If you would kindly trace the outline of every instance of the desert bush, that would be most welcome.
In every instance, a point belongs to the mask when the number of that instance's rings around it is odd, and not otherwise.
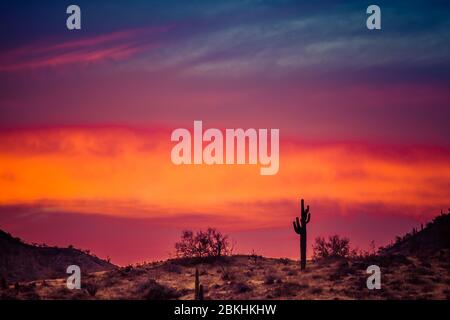
[[[121,277],[119,275],[118,277],[116,273],[109,273],[105,274],[100,278],[98,282],[101,283],[101,287],[106,288],[111,287],[117,285],[120,281],[120,280]]]
[[[252,269],[247,271],[243,274],[247,277],[250,278],[251,278],[255,275],[254,271]]]
[[[142,284],[138,287],[138,292],[144,292],[144,298],[148,300],[163,300],[176,299],[182,295],[179,292],[172,288],[160,284],[153,279],[150,280]]]
[[[261,256],[257,255],[255,251],[256,250],[252,250],[252,252],[249,256],[250,261],[254,262],[252,263],[256,265],[258,262],[259,258],[261,258]]]
[[[236,293],[243,293],[248,292],[253,290],[253,288],[246,283],[244,282],[238,282],[233,285],[234,291]]]
[[[96,294],[98,290],[98,286],[94,283],[86,283],[84,286],[84,288],[88,293],[91,297],[94,297]]]
[[[182,267],[179,265],[171,262],[164,264],[164,270],[168,272],[173,273],[180,274],[182,271]]]
[[[273,294],[275,297],[290,296],[294,296],[296,295],[303,290],[309,288],[309,284],[301,284],[293,282],[284,282],[278,286],[273,290]]]
[[[342,280],[345,277],[349,275],[353,275],[356,271],[350,267],[348,262],[345,260],[341,260],[343,261],[339,261],[335,268],[333,273],[329,276],[329,280],[334,281]]]
[[[128,265],[128,266],[120,268],[118,271],[118,273],[122,276],[129,277],[133,277],[142,275],[146,273],[146,271],[144,268],[132,266],[133,265]]]
[[[127,273],[133,270],[133,266],[131,265],[127,265],[127,266],[120,268],[120,271],[124,272],[122,273]]]
[[[289,270],[288,269],[287,275],[290,276],[294,276],[298,275],[298,274],[297,270],[291,270],[293,269]]]
[[[233,269],[226,266],[221,266],[219,270],[220,270],[221,275],[221,279],[225,281],[227,281],[234,280],[235,278],[234,270]]]
[[[194,234],[194,232],[189,230],[182,231],[181,240],[175,244],[176,253],[177,257],[188,258],[197,257],[195,258],[212,257],[219,257],[229,255],[232,253],[232,248],[227,235],[225,235],[213,228],[209,228],[205,231],[199,231]]]
[[[274,284],[276,282],[281,282],[279,278],[275,274],[271,273],[269,273],[265,275],[264,282],[265,284],[270,285]]]
[[[351,252],[350,249],[350,242],[348,238],[342,238],[337,235],[333,235],[328,238],[328,240],[322,237],[317,237],[313,246],[313,258],[317,260],[318,259],[330,257],[349,257]]]
[[[71,299],[73,292],[65,286],[60,286],[62,287],[55,288],[55,290],[52,290],[50,294],[48,296],[49,299],[56,299],[58,300]]]

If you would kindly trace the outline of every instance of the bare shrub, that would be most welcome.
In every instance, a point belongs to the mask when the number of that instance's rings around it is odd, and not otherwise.
[[[71,299],[73,292],[65,286],[60,286],[62,287],[58,287],[56,290],[52,290],[49,296],[47,297],[50,299],[55,299],[60,300]]]
[[[273,294],[275,297],[290,296],[294,296],[301,292],[302,290],[310,288],[308,284],[301,284],[293,282],[285,282],[273,289]]]
[[[354,270],[350,267],[348,262],[345,260],[341,260],[336,266],[333,273],[329,276],[329,280],[334,281],[342,280],[345,277],[354,274]]]
[[[322,237],[317,237],[313,246],[313,258],[317,260],[318,259],[330,257],[345,257],[343,258],[349,257],[351,253],[350,248],[350,242],[348,238],[342,238],[337,235],[333,235],[328,238],[328,240]]]
[[[178,257],[187,258],[220,257],[232,254],[232,246],[230,243],[227,235],[225,235],[213,228],[209,228],[205,231],[199,231],[195,233],[189,230],[182,231],[181,240],[175,244],[176,253]]]
[[[182,267],[180,265],[170,262],[164,265],[164,270],[171,273],[181,274],[182,270]]]
[[[276,282],[280,282],[279,276],[278,278],[274,273],[269,273],[265,275],[264,282],[267,285],[271,285],[275,283]]]
[[[221,275],[222,273],[221,278],[222,280],[227,281],[233,280],[235,279],[235,275],[233,269],[225,266],[221,266],[220,269]]]
[[[293,269],[289,270],[288,269],[287,275],[290,276],[297,276],[298,274],[297,270],[291,270]]]
[[[143,297],[148,300],[163,300],[176,299],[182,295],[176,290],[158,283],[154,279],[150,279],[150,280],[142,284],[138,288],[137,292],[144,292]]]
[[[98,290],[98,286],[94,283],[86,283],[84,287],[84,288],[88,293],[91,297],[94,297],[96,294]]]
[[[245,293],[253,290],[253,288],[246,283],[242,282],[238,282],[233,285],[235,294],[236,293]]]

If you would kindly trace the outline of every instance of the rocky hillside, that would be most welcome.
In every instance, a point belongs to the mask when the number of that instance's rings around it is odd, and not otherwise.
[[[79,265],[83,273],[89,273],[99,271],[115,269],[114,265],[106,261],[93,256],[77,249],[71,248],[43,247],[27,244],[5,232],[0,230],[0,277],[4,278],[7,282],[28,281],[39,279],[46,279],[66,277],[66,268],[70,265]]]
[[[331,258],[309,263],[305,271],[300,271],[298,261],[247,256],[232,256],[209,262],[199,262],[180,260],[175,260],[124,268],[91,274],[82,278],[82,290],[70,290],[66,288],[66,278],[60,279],[28,282],[17,285],[10,284],[8,288],[0,289],[1,299],[148,299],[152,300],[167,299],[194,299],[195,272],[198,268],[200,283],[204,286],[204,299],[394,299],[450,299],[450,252],[446,249],[426,258],[400,255],[388,255],[357,259]],[[366,267],[372,264],[378,264],[382,270],[381,290],[369,290],[366,286]]]
[[[14,245],[7,245],[9,258],[6,269],[3,257],[1,267],[23,277],[28,272],[35,272],[34,278],[41,278],[46,273],[54,275],[58,272],[64,273],[62,269],[55,269],[56,265],[62,267],[79,258],[78,264],[86,263],[95,268],[109,267],[111,270],[93,273],[82,277],[82,288],[78,290],[69,290],[66,286],[66,274],[60,279],[26,282],[17,284],[5,283],[0,286],[0,299],[194,299],[195,274],[198,269],[200,284],[204,287],[204,299],[450,299],[450,281],[449,214],[442,214],[421,229],[397,239],[396,243],[382,250],[377,254],[366,254],[348,257],[331,257],[308,262],[306,270],[300,271],[299,262],[287,259],[271,259],[254,255],[248,256],[234,256],[212,259],[176,259],[153,263],[112,269],[111,265],[72,249],[35,248],[6,237],[7,242],[13,241]],[[381,272],[381,290],[369,290],[366,285],[367,275],[366,270],[369,265],[379,265]],[[1,235],[2,256],[4,252],[5,235]]]
[[[382,249],[381,253],[388,254],[423,255],[432,254],[441,249],[450,249],[450,213],[446,214],[442,213],[438,216],[437,216],[430,222],[425,225],[422,225],[420,229],[415,229],[403,236],[398,236],[394,244]]]

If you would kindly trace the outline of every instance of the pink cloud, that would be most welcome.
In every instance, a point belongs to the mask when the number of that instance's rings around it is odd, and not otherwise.
[[[152,50],[160,46],[160,44],[150,36],[166,32],[172,28],[170,25],[164,27],[135,29],[116,32],[56,43],[50,42],[29,45],[15,49],[0,55],[0,71],[12,71],[50,67],[55,67],[74,64],[85,64],[94,63],[107,60],[123,60],[131,57],[141,52]]]

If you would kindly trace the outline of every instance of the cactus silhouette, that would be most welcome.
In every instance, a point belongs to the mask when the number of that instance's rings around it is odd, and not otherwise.
[[[196,300],[204,300],[204,294],[203,285],[201,285],[199,286],[199,290],[198,299]]]
[[[199,276],[199,272],[197,268],[196,267],[195,276],[195,294],[194,299],[197,300],[203,300],[204,298],[203,287],[204,286],[200,285]]]
[[[301,215],[300,220],[297,216],[293,224],[295,232],[300,235],[300,256],[301,270],[306,269],[306,257],[307,237],[307,233],[306,226],[309,222],[311,216],[309,212],[309,205],[307,205],[305,210],[304,203],[304,199],[301,199]]]

